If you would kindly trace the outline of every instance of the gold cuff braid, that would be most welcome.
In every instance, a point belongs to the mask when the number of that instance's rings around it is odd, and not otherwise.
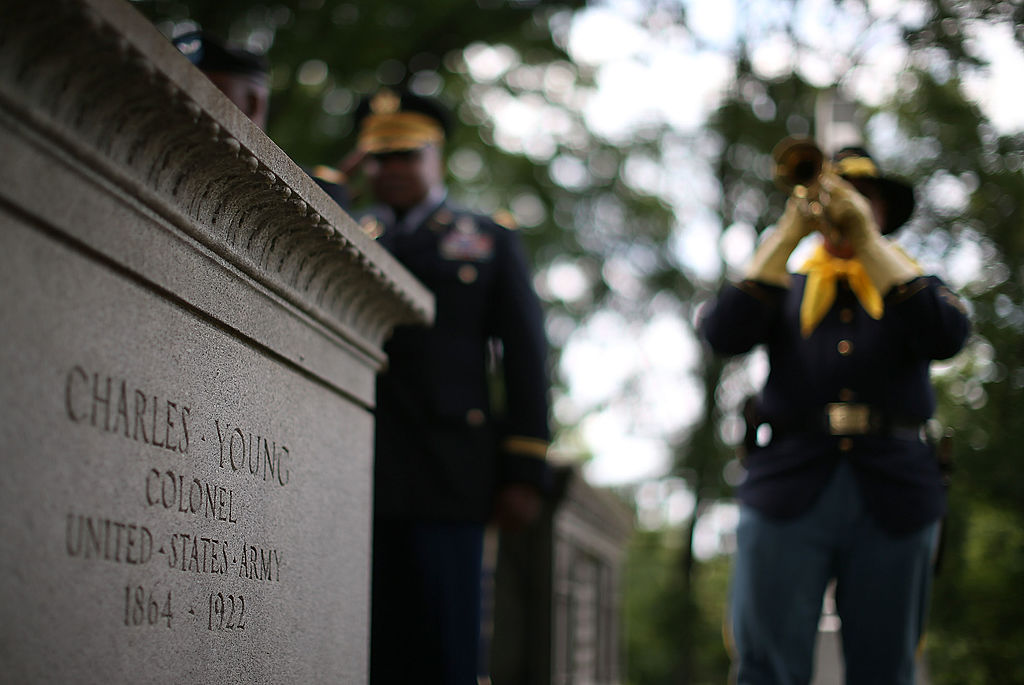
[[[549,443],[545,440],[523,436],[512,436],[503,440],[501,447],[503,451],[542,459],[546,458]]]

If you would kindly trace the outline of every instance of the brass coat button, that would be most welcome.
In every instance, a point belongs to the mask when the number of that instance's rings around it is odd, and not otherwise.
[[[457,274],[460,281],[466,284],[471,284],[478,278],[478,271],[473,265],[465,264],[459,268]]]
[[[486,419],[484,412],[481,409],[475,408],[467,411],[466,416],[466,422],[469,426],[476,427],[483,425]]]
[[[845,356],[849,356],[853,351],[853,345],[851,341],[847,340],[840,340],[837,346],[837,349],[840,355]]]
[[[848,452],[852,449],[853,445],[853,440],[850,438],[841,438],[838,443],[838,447],[841,452]]]
[[[843,308],[840,312],[840,321],[847,324],[852,322],[854,318],[854,313],[852,309],[848,308]]]

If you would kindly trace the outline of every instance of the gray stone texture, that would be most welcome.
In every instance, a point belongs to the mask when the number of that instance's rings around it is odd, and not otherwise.
[[[502,534],[494,571],[493,630],[490,634],[490,664],[493,683],[508,685],[561,685],[571,683],[610,685],[622,682],[625,676],[621,641],[623,572],[628,543],[633,531],[633,513],[610,492],[589,486],[575,467],[557,466],[553,497],[547,502],[541,522],[520,533]]]
[[[0,683],[176,683],[208,678],[250,683],[366,682],[373,380],[384,359],[380,346],[395,324],[430,321],[434,307],[429,293],[372,241],[294,164],[123,0],[0,1],[0,312],[2,383],[0,387],[0,608]]]

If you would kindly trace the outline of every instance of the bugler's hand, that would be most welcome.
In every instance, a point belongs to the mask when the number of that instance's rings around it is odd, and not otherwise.
[[[794,242],[798,242],[818,228],[819,222],[807,209],[807,201],[791,196],[788,200],[783,214],[779,219],[776,225],[781,237]]]
[[[790,279],[786,266],[790,255],[804,237],[814,231],[817,226],[817,220],[806,211],[806,200],[790,197],[783,214],[776,223],[775,229],[758,245],[752,258],[745,268],[743,277],[777,286],[788,287]]]
[[[825,208],[829,226],[825,230],[835,231],[838,235],[832,236],[825,234],[836,244],[843,238],[856,249],[881,234],[873,213],[870,201],[846,180],[833,173],[827,173],[822,176],[822,186],[828,194],[829,200]]]
[[[908,282],[921,274],[921,269],[897,247],[882,236],[869,199],[860,193],[852,184],[833,174],[822,180],[831,200],[828,206],[828,214],[830,221],[861,262],[869,278],[884,297],[894,286]],[[841,241],[832,241],[837,245],[842,245]]]

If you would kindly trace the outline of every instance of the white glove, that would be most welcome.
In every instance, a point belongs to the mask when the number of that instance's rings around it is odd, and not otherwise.
[[[822,228],[829,240],[835,244],[848,243],[862,263],[869,278],[883,296],[893,287],[910,281],[920,275],[920,270],[899,248],[882,236],[870,201],[851,184],[835,174],[825,174],[822,179],[822,185],[829,197],[826,207],[828,225]]]
[[[791,254],[801,240],[815,230],[817,222],[801,209],[801,201],[791,197],[787,202],[786,208],[776,225],[775,230],[763,240],[756,250],[744,273],[744,278],[788,288],[790,278],[786,265]]]

